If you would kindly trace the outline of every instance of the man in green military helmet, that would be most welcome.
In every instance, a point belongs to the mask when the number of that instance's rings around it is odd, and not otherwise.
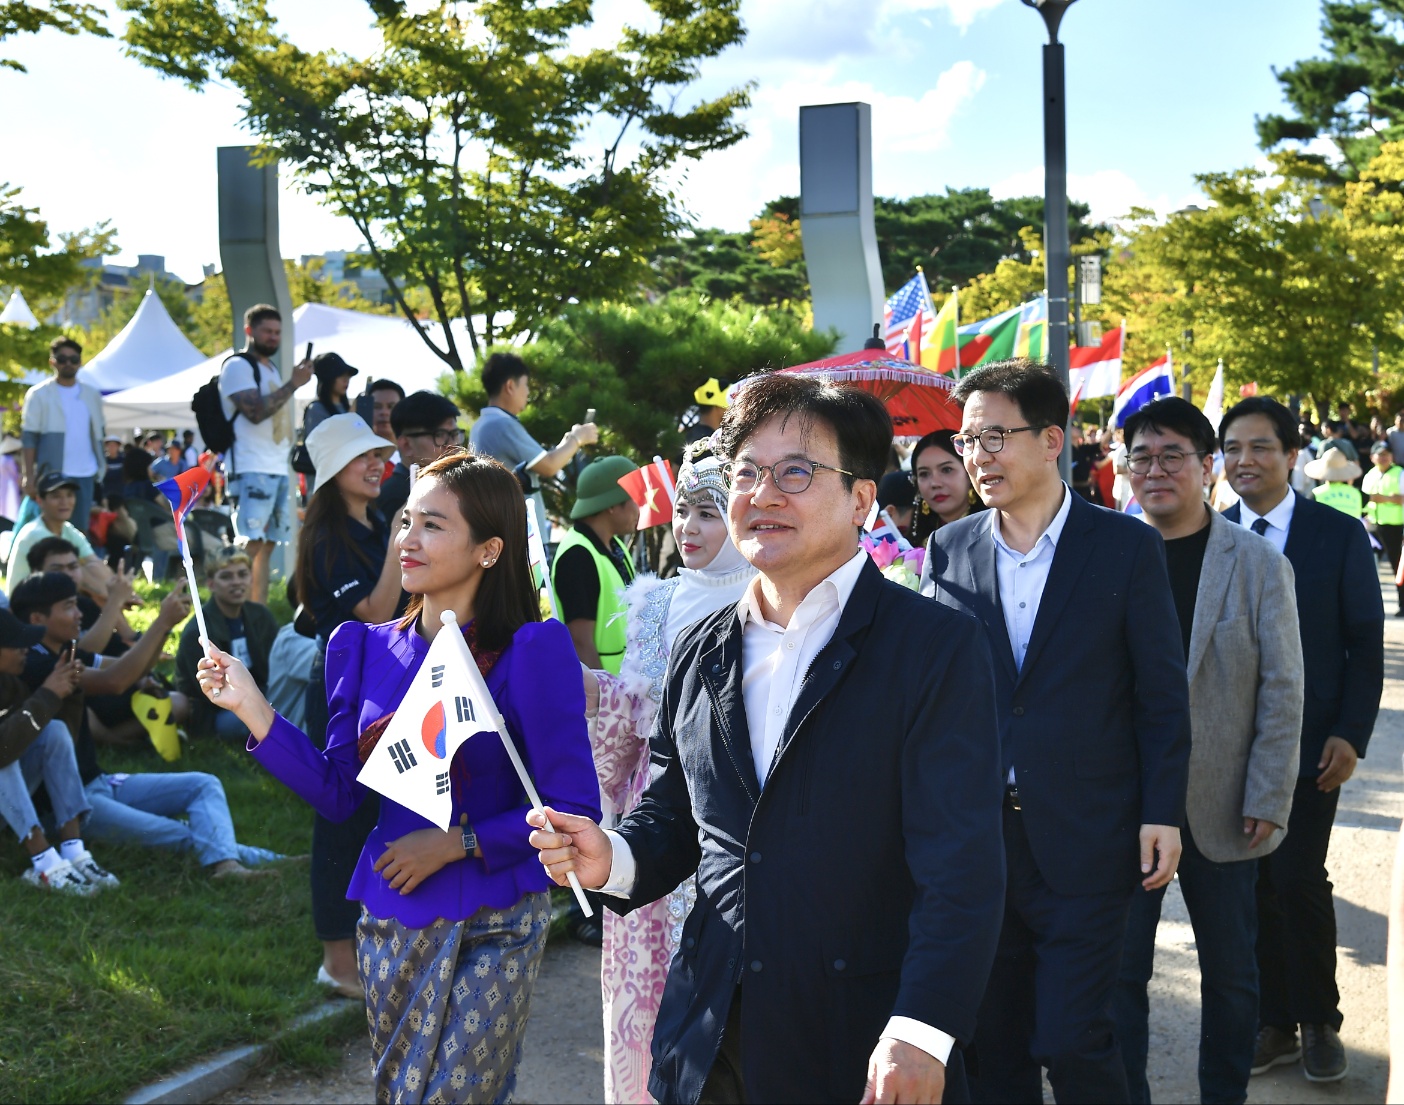
[[[637,464],[622,456],[603,456],[586,466],[577,480],[577,500],[570,514],[574,525],[558,547],[550,578],[561,618],[570,631],[579,659],[588,667],[618,674],[626,645],[626,608],[621,594],[634,575],[627,549],[621,538],[636,531],[640,509],[617,481],[637,469]]]
[[[1365,501],[1365,514],[1370,524],[1370,528],[1384,548],[1396,579],[1398,607],[1395,617],[1404,617],[1404,587],[1398,586],[1401,552],[1404,542],[1404,491],[1400,488],[1404,470],[1396,461],[1393,451],[1387,442],[1377,442],[1371,449],[1370,455],[1373,466],[1365,475],[1362,485]]]

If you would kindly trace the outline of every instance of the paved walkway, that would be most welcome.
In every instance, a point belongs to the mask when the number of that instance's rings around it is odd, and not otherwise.
[[[1352,1067],[1344,1082],[1323,1086],[1307,1083],[1298,1067],[1280,1068],[1252,1080],[1249,1100],[1256,1103],[1383,1102],[1388,1070],[1385,962],[1388,899],[1396,836],[1404,810],[1401,761],[1404,756],[1404,619],[1388,619],[1386,626],[1386,686],[1378,723],[1367,758],[1344,789],[1330,854],[1339,930],[1339,978],[1345,1022],[1342,1032]],[[602,1033],[598,983],[598,953],[563,939],[548,947],[533,1010],[517,1097],[520,1102],[602,1102]],[[1155,1102],[1197,1102],[1198,972],[1191,930],[1177,884],[1167,894],[1158,943],[1156,975],[1152,985],[1151,1091]],[[363,1038],[348,1042],[345,1060],[334,1073],[315,1077],[289,1076],[256,1079],[220,1101],[231,1103],[373,1102]],[[1386,592],[1386,611],[1395,609],[1392,584]]]

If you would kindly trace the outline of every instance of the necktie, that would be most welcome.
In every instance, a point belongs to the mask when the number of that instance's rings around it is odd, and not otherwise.
[[[1264,536],[1269,524],[1266,519],[1261,517],[1252,522],[1251,527],[1252,531],[1260,536]]]

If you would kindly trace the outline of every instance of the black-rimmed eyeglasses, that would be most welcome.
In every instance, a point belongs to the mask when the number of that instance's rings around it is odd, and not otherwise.
[[[1147,453],[1133,454],[1127,458],[1127,466],[1132,473],[1138,475],[1148,475],[1152,470],[1154,463],[1158,461],[1161,471],[1168,475],[1173,475],[1180,472],[1189,457],[1201,457],[1206,454],[1202,451],[1185,452],[1178,450],[1167,450],[1156,454]]]
[[[411,438],[431,438],[435,446],[439,448],[462,443],[464,436],[463,431],[456,427],[452,429],[413,431],[408,432],[403,436]]]

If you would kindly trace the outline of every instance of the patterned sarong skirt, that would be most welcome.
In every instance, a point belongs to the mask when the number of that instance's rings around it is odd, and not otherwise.
[[[482,909],[458,923],[440,919],[427,928],[412,928],[363,913],[357,928],[359,973],[365,990],[377,1099],[383,1105],[506,1103],[513,1097],[532,994],[552,915],[548,893],[529,893],[508,909]]]

